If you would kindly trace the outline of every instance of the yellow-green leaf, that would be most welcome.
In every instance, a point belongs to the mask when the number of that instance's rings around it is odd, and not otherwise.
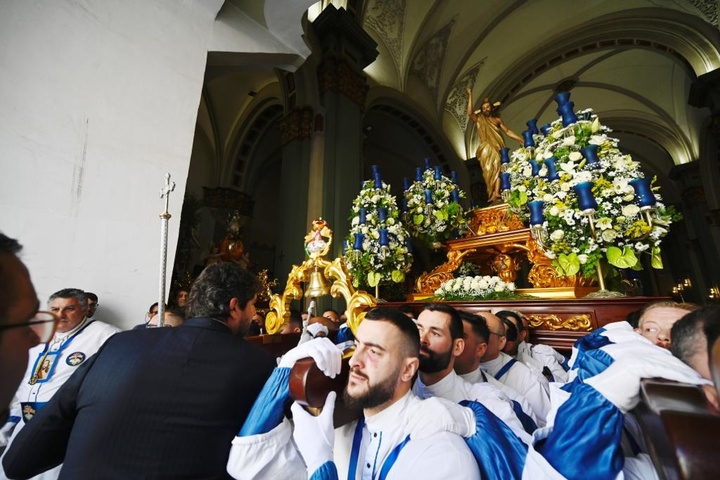
[[[368,284],[370,287],[374,287],[378,285],[382,277],[382,274],[378,272],[369,272],[367,276],[368,278]]]
[[[556,260],[553,263],[556,269],[557,270],[564,275],[571,276],[577,273],[580,269],[580,263],[577,254],[574,252],[568,255],[564,254],[560,254]]]
[[[619,268],[630,268],[637,264],[638,260],[632,248],[626,245],[622,250],[618,247],[612,246],[608,247],[606,256],[610,264]]]
[[[399,270],[394,270],[391,275],[392,281],[396,283],[399,283],[404,281],[405,277],[405,273]]]
[[[663,264],[661,255],[659,247],[653,247],[651,253],[651,266],[656,269],[663,269]]]
[[[423,223],[424,219],[424,215],[420,214],[418,215],[414,215],[413,218],[413,222],[415,225],[419,225]]]

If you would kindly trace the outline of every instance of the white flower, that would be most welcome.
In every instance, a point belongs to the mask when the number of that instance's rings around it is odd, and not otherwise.
[[[605,141],[606,139],[607,138],[601,135],[593,135],[588,141],[589,144],[594,145],[602,145]]]
[[[596,223],[596,227],[599,229],[604,230],[612,228],[612,218],[603,217],[598,219]]]
[[[601,126],[598,116],[593,121],[591,127],[591,131],[594,133],[598,132],[600,130]]]
[[[603,240],[608,243],[612,242],[617,236],[617,232],[615,230],[609,229],[608,230],[604,230],[601,235]]]
[[[629,217],[632,218],[636,216],[640,212],[640,208],[636,205],[632,204],[627,204],[629,205],[625,205],[622,209],[622,212],[625,217]]]
[[[569,153],[568,158],[572,161],[578,161],[582,159],[582,155],[581,153],[577,151],[574,151]]]
[[[584,254],[579,254],[578,257],[580,264],[586,264],[588,259],[588,255]]]
[[[564,231],[559,229],[554,231],[550,234],[550,239],[555,242],[557,242],[561,240],[564,236]]]
[[[564,146],[571,146],[575,144],[576,139],[574,135],[572,135],[564,138],[562,142]]]

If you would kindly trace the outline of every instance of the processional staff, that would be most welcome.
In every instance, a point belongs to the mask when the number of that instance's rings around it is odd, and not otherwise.
[[[164,212],[160,214],[161,224],[160,264],[159,279],[158,321],[158,327],[164,326],[165,297],[166,281],[167,248],[168,230],[168,222],[171,217],[168,211],[169,207],[169,195],[175,188],[175,182],[170,182],[171,174],[165,173],[165,184],[160,193],[160,198],[164,200]]]

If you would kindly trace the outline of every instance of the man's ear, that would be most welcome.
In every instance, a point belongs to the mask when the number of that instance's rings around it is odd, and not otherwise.
[[[404,359],[404,365],[402,373],[400,378],[402,382],[411,382],[415,375],[419,367],[419,359],[416,357],[412,357]]]
[[[487,350],[487,343],[483,342],[479,342],[476,351],[475,356],[476,360],[482,358],[485,354]]]
[[[236,297],[232,297],[228,305],[228,318],[227,320],[229,325],[234,325],[240,323],[242,314],[242,310],[240,307],[240,302]]]
[[[507,340],[505,336],[502,336],[499,341],[499,350],[503,350],[507,342]]]
[[[453,341],[453,355],[454,357],[458,357],[464,351],[465,345],[464,339],[460,338],[458,338]]]

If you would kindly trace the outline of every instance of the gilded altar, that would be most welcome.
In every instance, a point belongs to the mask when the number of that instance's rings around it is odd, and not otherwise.
[[[570,277],[559,275],[537,241],[519,217],[510,211],[507,204],[498,205],[470,211],[469,232],[464,238],[446,241],[447,260],[429,272],[423,273],[416,282],[414,293],[410,295],[410,300],[419,300],[433,295],[443,282],[456,278],[454,273],[463,262],[467,261],[479,266],[485,273],[499,276],[504,282],[515,282],[522,265],[526,264],[530,267],[526,278],[533,288],[519,289],[518,293],[543,298],[578,298],[598,289],[578,275]]]

